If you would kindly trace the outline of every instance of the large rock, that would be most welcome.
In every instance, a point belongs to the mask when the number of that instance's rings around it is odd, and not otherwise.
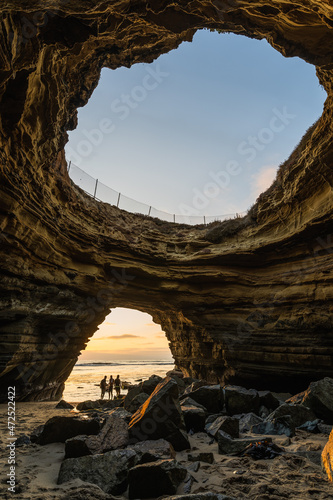
[[[108,415],[102,428],[98,435],[88,436],[77,436],[67,440],[65,444],[65,458],[73,458],[81,456],[99,454],[127,446],[129,440],[128,431],[128,425],[125,420],[114,415]]]
[[[326,444],[322,452],[321,459],[322,466],[327,475],[329,480],[332,482],[333,480],[333,430],[332,430],[329,437],[329,441]]]
[[[224,401],[222,389],[220,385],[206,385],[198,388],[191,392],[185,394],[180,398],[181,402],[187,397],[189,397],[207,409],[208,412],[213,413],[217,413],[222,410]]]
[[[268,391],[258,391],[259,399],[259,406],[263,406],[267,408],[268,410],[272,411],[276,409],[280,404],[279,400],[272,392]]]
[[[207,413],[202,407],[185,405],[182,402],[181,407],[187,431],[190,432],[190,431],[195,432],[200,432],[204,430],[206,417]]]
[[[151,395],[159,383],[163,380],[162,377],[161,377],[157,375],[152,375],[146,380],[141,383],[141,388],[143,392],[149,395]]]
[[[80,411],[83,411],[93,409],[100,409],[101,407],[101,405],[100,400],[94,400],[96,401],[91,400],[88,400],[81,402],[76,405],[76,409]]]
[[[251,432],[255,434],[270,435],[285,435],[292,438],[295,434],[295,426],[291,416],[289,415],[284,415],[272,419],[268,421],[265,421],[255,425],[251,428]]]
[[[220,416],[213,422],[205,426],[205,430],[211,437],[217,438],[218,431],[223,431],[228,434],[233,438],[239,438],[239,419],[228,416]]]
[[[134,445],[130,445],[125,449],[130,449],[136,452],[137,458],[137,463],[140,464],[146,463],[153,462],[163,459],[175,458],[176,453],[174,449],[170,443],[163,439],[160,439],[155,441],[146,441],[140,442]]]
[[[260,439],[244,439],[246,438],[238,439],[234,439],[229,435],[223,431],[219,431],[217,435],[218,443],[218,449],[220,454],[233,455],[240,453],[245,450],[245,448],[255,441]]]
[[[69,403],[64,400],[60,400],[58,404],[56,406],[57,409],[73,409],[74,407],[73,405]]]
[[[177,488],[187,475],[187,470],[172,459],[168,459],[141,465],[138,465],[130,469],[128,478],[129,484],[129,499],[139,499],[156,498],[163,495],[171,495],[176,493]]]
[[[126,403],[126,411],[127,411],[132,414],[136,412],[145,402],[148,398],[149,397],[147,393],[143,392],[142,392],[132,398],[131,401],[130,401]]]
[[[109,415],[106,419],[104,424],[101,430],[98,435],[88,437],[86,444],[93,454],[97,454],[102,453],[120,448],[127,446],[129,439],[128,429],[128,425],[125,420],[119,417],[113,415]]]
[[[128,487],[128,470],[135,465],[137,460],[137,454],[132,450],[126,450],[119,450],[111,451],[101,455],[94,455],[75,458],[69,458],[64,460],[61,465],[58,477],[58,484],[62,484],[73,479],[78,478],[84,481],[98,485],[101,489],[107,493],[115,495],[121,495]]]
[[[197,389],[201,387],[209,385],[207,381],[205,380],[195,380],[189,377],[185,377],[187,378],[184,378],[184,382],[187,383],[187,386],[184,392],[184,395],[187,395],[193,392]]]
[[[45,445],[50,443],[59,442],[63,443],[68,439],[81,434],[90,435],[97,435],[101,429],[101,422],[98,418],[85,419],[81,417],[71,416],[55,416],[48,420],[36,440],[37,444]]]
[[[189,448],[190,446],[186,432],[185,424],[178,399],[178,387],[176,382],[172,379],[167,377],[156,387],[154,391],[144,404],[133,416],[129,424],[129,433],[132,445],[139,441],[152,440],[163,438],[170,442],[177,451]]]
[[[115,416],[124,420],[125,420],[128,424],[132,417],[132,414],[126,410],[122,407],[117,407],[109,412],[109,415],[114,416]]]
[[[267,417],[266,421],[272,421],[278,418],[283,416],[290,415],[293,422],[294,427],[298,427],[307,422],[316,420],[315,414],[309,409],[304,406],[300,405],[286,404],[282,404]]]
[[[246,389],[242,387],[229,385],[224,387],[224,392],[226,409],[229,415],[234,415],[244,413],[248,413],[252,412],[258,415],[259,411],[260,403],[259,395],[257,391],[253,389]]]
[[[333,378],[326,377],[323,379],[311,383],[306,391],[295,396],[287,401],[299,403],[311,409],[316,416],[322,419],[329,424],[333,424]]]
[[[254,425],[260,424],[263,420],[262,418],[253,413],[249,413],[241,415],[236,417],[239,417],[239,430],[241,433],[245,433],[249,432]]]

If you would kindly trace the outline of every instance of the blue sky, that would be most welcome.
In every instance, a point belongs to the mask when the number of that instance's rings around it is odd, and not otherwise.
[[[88,104],[79,111],[79,124],[77,129],[70,133],[70,141],[66,148],[67,157],[92,176],[127,196],[171,213],[219,215],[246,211],[261,192],[273,182],[278,165],[286,159],[308,129],[321,114],[326,94],[319,85],[314,68],[298,58],[285,59],[265,41],[258,41],[239,36],[200,31],[196,34],[192,43],[184,43],[177,49],[163,55],[152,64],[138,64],[129,69],[103,70],[100,82]],[[130,357],[123,342],[128,334],[138,337],[137,350],[131,354],[133,358],[155,356],[151,349],[156,344],[156,355],[169,357],[168,345],[159,328],[153,326],[150,317],[139,312],[117,309],[107,319],[90,344],[87,356],[99,356],[102,338],[110,342],[109,357],[122,356],[120,347],[125,349],[125,356]],[[102,352],[109,351],[105,343]]]
[[[124,195],[170,213],[217,215],[246,211],[262,191],[272,183],[278,165],[286,159],[309,127],[321,114],[326,94],[319,85],[314,68],[298,58],[284,58],[265,41],[252,40],[242,36],[221,34],[205,30],[197,33],[192,43],[184,42],[179,48],[161,56],[152,64],[138,64],[129,69],[103,70],[100,82],[88,104],[79,110],[79,127],[70,134],[70,141],[66,148],[67,158],[91,175]],[[281,113],[283,119],[271,121]]]

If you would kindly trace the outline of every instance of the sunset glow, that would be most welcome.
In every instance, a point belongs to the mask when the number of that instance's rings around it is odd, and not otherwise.
[[[123,360],[140,359],[150,359],[154,360],[159,359],[171,360],[172,358],[166,336],[161,327],[153,322],[150,315],[135,310],[120,308],[116,308],[107,317],[104,322],[88,343],[86,350],[82,352],[79,361],[111,359]]]

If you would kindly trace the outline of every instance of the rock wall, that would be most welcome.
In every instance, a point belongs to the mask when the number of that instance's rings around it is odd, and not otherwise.
[[[213,0],[209,2],[138,2],[69,1],[8,0],[0,9],[0,177],[0,262],[1,401],[6,399],[7,385],[16,385],[18,399],[58,399],[78,355],[112,308],[119,306],[139,309],[152,315],[165,331],[175,360],[186,374],[261,388],[297,390],[306,387],[309,381],[333,375],[332,297],[332,97],[333,7],[329,1],[271,1]],[[328,95],[323,115],[307,134],[281,170],[275,184],[264,193],[246,218],[207,227],[180,226],[128,213],[89,198],[69,180],[63,149],[68,139],[67,132],[77,125],[77,108],[86,103],[97,85],[102,67],[115,68],[153,60],[188,39],[200,28],[217,29],[265,39],[286,57],[298,56],[317,67],[317,74]]]

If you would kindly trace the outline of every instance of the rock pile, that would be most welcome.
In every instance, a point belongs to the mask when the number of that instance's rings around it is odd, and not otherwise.
[[[62,463],[58,479],[59,484],[76,478],[97,485],[107,494],[121,495],[128,489],[128,498],[153,498],[165,495],[176,495],[182,483],[182,492],[187,492],[186,498],[191,498],[191,488],[201,463],[214,464],[214,453],[191,450],[189,434],[202,433],[211,444],[216,443],[219,454],[250,457],[254,459],[273,459],[283,453],[284,449],[276,445],[274,436],[283,435],[288,439],[300,430],[311,432],[328,432],[330,428],[333,391],[324,393],[333,387],[333,380],[328,379],[312,384],[309,389],[285,402],[269,391],[261,392],[236,386],[203,385],[198,381],[180,379],[186,385],[181,387],[174,376],[163,379],[153,377],[130,390],[121,407],[113,409],[91,409],[91,404],[77,405],[90,415],[54,417],[30,437],[32,441],[42,445],[57,441],[65,443],[65,459]],[[323,453],[323,463],[330,477],[333,434]],[[186,463],[177,461],[175,453],[184,450],[187,454]],[[316,456],[311,458],[317,463],[319,452],[313,452]],[[312,401],[321,401],[318,406]],[[309,400],[311,408],[306,405]]]

